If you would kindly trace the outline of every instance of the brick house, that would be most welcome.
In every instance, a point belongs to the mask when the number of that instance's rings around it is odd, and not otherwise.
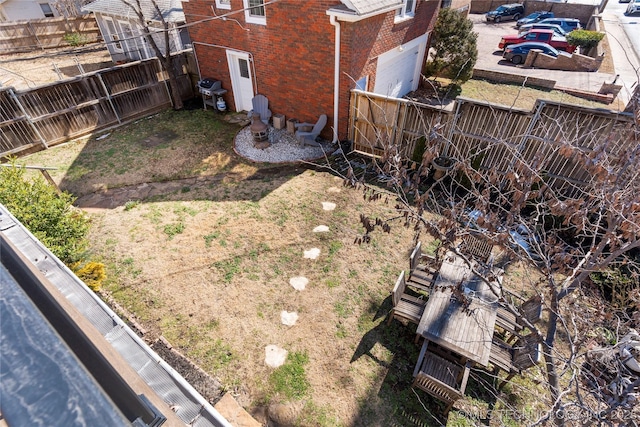
[[[200,76],[220,80],[227,93],[224,100],[232,111],[251,110],[251,99],[258,93],[267,96],[272,111],[300,121],[313,122],[322,114],[327,114],[330,122],[321,136],[334,140],[346,138],[349,108],[349,91],[355,87],[389,96],[400,97],[417,88],[428,42],[428,36],[434,24],[440,4],[439,0],[189,0],[182,3],[199,69]]]

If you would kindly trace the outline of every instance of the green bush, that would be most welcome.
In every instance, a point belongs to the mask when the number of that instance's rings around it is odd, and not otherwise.
[[[581,29],[577,29],[567,34],[566,38],[568,43],[572,45],[577,46],[587,51],[597,46],[599,42],[603,39],[605,34],[600,32]]]
[[[102,284],[106,277],[105,266],[103,263],[90,261],[84,265],[78,268],[74,269],[75,274],[91,289],[94,291],[98,291],[102,286]]]
[[[432,54],[429,61],[425,65],[423,72],[426,76],[444,77],[450,79],[455,84],[464,82],[470,79],[477,59],[477,34],[473,32],[473,23],[463,14],[451,8],[440,9],[432,37]]]
[[[72,265],[80,261],[87,247],[86,235],[88,231],[89,220],[82,212],[71,205],[75,199],[68,193],[59,193],[41,177],[36,177],[27,181],[25,174],[25,168],[17,167],[14,162],[12,167],[0,167],[0,202],[33,234],[50,250],[67,265]]]
[[[83,34],[75,32],[70,32],[72,33],[65,33],[62,39],[70,45],[75,47],[79,46],[83,46],[90,42],[87,36]]]

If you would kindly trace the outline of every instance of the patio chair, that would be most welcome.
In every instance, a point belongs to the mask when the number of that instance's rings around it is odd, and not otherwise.
[[[425,300],[415,296],[405,293],[406,287],[405,274],[403,270],[399,276],[391,293],[392,297],[393,308],[388,319],[388,325],[395,318],[405,325],[410,322],[410,323],[419,324],[422,315],[426,304]],[[416,335],[415,343],[419,340],[420,336]]]
[[[460,251],[465,254],[485,264],[488,262],[491,256],[493,245],[483,237],[471,235],[465,235],[460,246]]]
[[[511,346],[494,335],[489,360],[496,372],[500,370],[507,372],[507,377],[498,385],[498,391],[514,376],[536,365],[540,361],[542,352],[541,344],[539,338],[536,334],[532,333],[520,338],[513,346]]]
[[[470,361],[464,365],[448,359],[428,348],[429,342],[425,340],[413,374],[414,380],[412,387],[416,387],[426,392],[432,396],[442,401],[447,405],[444,411],[444,415],[446,416],[455,402],[463,397],[466,387],[470,370]]]
[[[253,116],[254,112],[259,114],[260,118],[263,123],[268,125],[272,114],[271,110],[268,107],[268,99],[264,95],[258,94],[252,98],[252,105],[253,109],[247,114],[248,119]]]
[[[410,256],[410,273],[407,282],[407,286],[424,291],[429,292],[438,274],[439,267],[435,257],[425,254],[421,252],[421,242],[418,242],[415,247]]]
[[[518,336],[525,326],[523,319],[526,319],[529,323],[534,324],[541,320],[542,312],[542,299],[540,295],[535,295],[525,301],[519,306],[518,310],[521,315],[516,315],[509,310],[503,307],[499,307],[497,311],[496,321],[496,325],[512,336],[507,339],[507,343]]]
[[[311,123],[298,123],[295,125],[295,129],[312,127],[311,131],[296,130],[295,135],[301,145],[310,145],[317,146],[321,145],[315,141],[327,123],[327,116],[323,114],[319,118],[315,124]]]

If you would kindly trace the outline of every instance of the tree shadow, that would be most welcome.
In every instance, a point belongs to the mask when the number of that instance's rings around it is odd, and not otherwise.
[[[492,410],[495,405],[498,394],[495,390],[495,376],[480,369],[474,369],[468,383],[465,399],[458,401],[448,415],[443,414],[446,404],[434,398],[418,388],[412,388],[414,370],[420,350],[420,344],[414,344],[416,325],[404,325],[395,319],[388,323],[388,317],[392,308],[392,301],[390,296],[381,303],[372,302],[369,312],[375,325],[365,333],[355,350],[350,362],[355,363],[364,358],[371,360],[385,372],[384,378],[370,389],[365,397],[360,400],[358,412],[351,426],[356,427],[375,426],[410,426],[421,427],[446,425],[448,420],[464,418],[478,424],[489,424]],[[488,408],[480,410],[469,402],[485,402]],[[393,356],[383,357],[385,353]],[[387,351],[381,351],[380,347]]]

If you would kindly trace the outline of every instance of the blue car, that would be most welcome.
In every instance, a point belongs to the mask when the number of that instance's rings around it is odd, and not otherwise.
[[[516,24],[517,29],[523,25],[532,24],[548,18],[554,18],[554,12],[538,11],[530,14],[525,17],[518,20]]]
[[[523,63],[527,56],[530,50],[534,49],[541,50],[545,54],[556,57],[560,54],[558,50],[551,46],[545,43],[535,42],[526,42],[522,43],[510,45],[506,47],[503,53],[503,58],[517,65]]]
[[[546,18],[538,22],[543,23],[558,25],[564,29],[568,33],[576,29],[581,29],[582,27],[578,19],[570,18]]]

